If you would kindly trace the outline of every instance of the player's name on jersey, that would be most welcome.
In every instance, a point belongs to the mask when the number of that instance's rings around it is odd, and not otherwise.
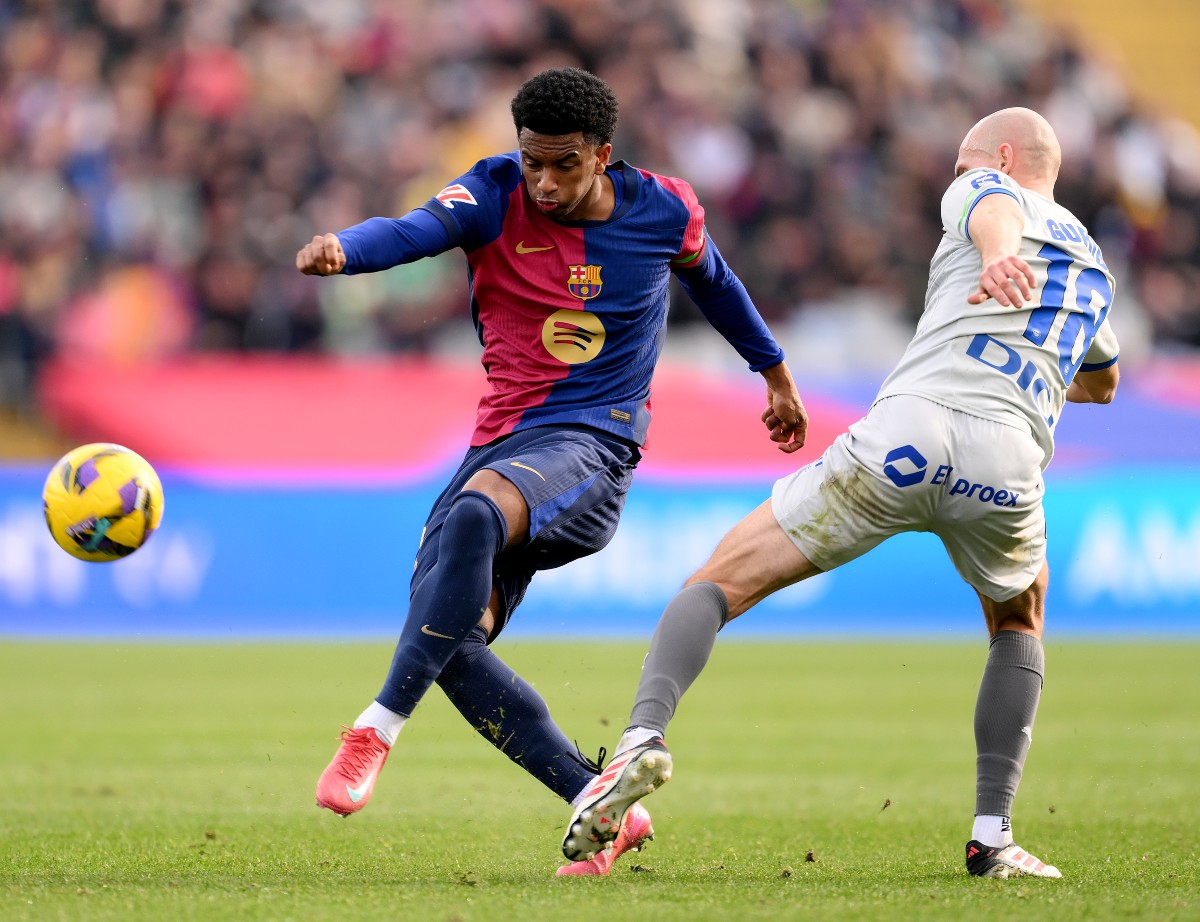
[[[1108,268],[1099,246],[1083,226],[1066,222],[1057,222],[1052,219],[1047,219],[1046,223],[1047,231],[1054,240],[1082,243],[1098,264]]]

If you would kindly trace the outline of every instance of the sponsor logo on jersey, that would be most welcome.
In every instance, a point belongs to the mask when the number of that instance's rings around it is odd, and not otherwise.
[[[1003,185],[999,174],[993,171],[988,171],[976,177],[971,183],[972,188],[979,190],[983,185],[991,183],[999,186]]]
[[[1050,386],[1032,361],[1026,361],[1017,350],[988,334],[981,333],[974,336],[966,350],[967,355],[979,362],[1003,374],[1014,378],[1018,387],[1028,394],[1038,411],[1043,414],[1048,425],[1053,427],[1055,419],[1050,401]]]
[[[456,202],[471,205],[478,205],[470,190],[461,184],[451,184],[438,193],[435,198],[446,207],[452,210]]]
[[[606,337],[604,326],[595,314],[582,310],[562,309],[550,315],[542,327],[542,343],[551,356],[566,364],[581,364],[593,360],[600,352]]]
[[[582,300],[591,300],[599,295],[602,287],[602,283],[600,275],[602,267],[595,265],[571,265],[569,269],[567,287],[572,295]]]
[[[902,488],[914,485],[923,481],[926,473],[928,462],[913,445],[905,445],[894,449],[887,454],[883,470],[886,476],[897,486]]]
[[[952,480],[954,465],[942,464],[937,466],[928,483],[932,486],[947,486],[950,496],[963,496],[999,506],[1015,507],[1020,494],[1014,491],[968,480],[960,477]],[[884,458],[883,473],[897,486],[903,488],[924,482],[929,465],[925,457],[912,445],[905,445],[892,449]]]
[[[949,491],[950,496],[962,495],[970,499],[975,499],[985,504],[990,503],[997,506],[1016,507],[1020,493],[968,480],[963,478],[958,478],[954,482]],[[948,477],[945,482],[949,483]]]
[[[959,477],[950,482],[954,469],[953,465],[944,464],[939,465],[930,481],[931,485],[948,485],[950,496],[962,495],[986,503],[1002,506],[1015,507],[1020,494],[1005,488],[1000,488]]]

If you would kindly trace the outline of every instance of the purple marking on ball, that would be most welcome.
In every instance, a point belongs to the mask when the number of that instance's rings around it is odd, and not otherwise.
[[[100,477],[97,467],[96,460],[94,457],[86,460],[78,467],[75,477],[75,481],[77,485],[81,490],[85,490]]]
[[[127,515],[133,512],[135,508],[139,492],[138,482],[134,479],[125,484],[118,490],[118,494],[122,502],[122,514]]]

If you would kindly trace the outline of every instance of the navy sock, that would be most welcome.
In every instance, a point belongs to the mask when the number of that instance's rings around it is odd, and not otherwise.
[[[554,722],[542,696],[486,646],[486,633],[478,626],[462,644],[438,677],[437,682],[452,703],[480,735],[560,797],[569,802],[595,777],[595,772],[587,766],[578,751]]]
[[[494,559],[507,541],[507,527],[500,509],[485,494],[466,490],[456,497],[440,531],[437,562],[413,590],[407,618],[386,681],[376,700],[386,708],[408,717],[485,612],[492,591]]]

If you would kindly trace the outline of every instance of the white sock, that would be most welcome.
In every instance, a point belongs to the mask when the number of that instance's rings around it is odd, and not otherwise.
[[[994,847],[1005,847],[1013,843],[1010,820],[1008,816],[982,814],[975,817],[972,831],[971,838],[987,846]]]
[[[640,726],[634,726],[627,729],[619,740],[614,755],[618,754],[656,738],[662,737],[662,731]]]
[[[353,728],[371,727],[376,730],[378,736],[390,748],[394,743],[407,718],[388,709],[376,701],[371,703],[354,722]]]

